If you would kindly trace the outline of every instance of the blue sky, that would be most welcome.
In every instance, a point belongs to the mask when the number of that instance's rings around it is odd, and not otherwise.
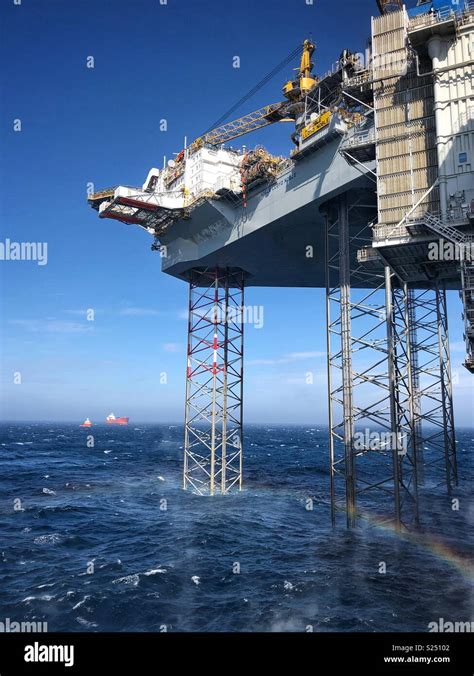
[[[0,10],[2,47],[1,114],[0,205],[1,240],[48,242],[48,264],[42,267],[31,261],[0,262],[2,338],[2,419],[101,420],[111,411],[139,421],[181,421],[183,416],[184,397],[187,285],[161,273],[159,255],[150,251],[151,238],[138,228],[98,218],[86,203],[86,186],[91,181],[97,188],[117,184],[142,185],[148,170],[182,148],[184,134],[190,140],[200,134],[308,35],[317,41],[316,70],[324,73],[345,47],[362,51],[370,30],[370,14],[377,10],[375,0],[352,3],[318,0],[309,5],[303,0],[219,1],[151,0],[22,0],[21,5],[5,0]],[[246,331],[246,421],[326,423],[324,301],[321,289],[249,289],[246,303],[264,306],[265,327]],[[449,294],[458,420],[461,425],[471,422],[473,388],[462,368],[462,330],[457,294]],[[291,146],[287,126],[265,129],[242,143],[263,143],[274,153],[285,153]],[[292,72],[289,68],[255,96],[239,114],[281,99],[281,85]],[[306,372],[316,373],[314,386],[305,384]],[[94,309],[95,321],[86,322],[85,309]],[[159,120],[168,119],[168,130],[160,133]],[[166,371],[169,384],[160,386],[159,375]],[[231,67],[235,55],[241,58],[241,69]],[[21,372],[21,385],[12,383],[14,372]],[[94,68],[86,68],[87,57],[94,56]],[[13,121],[20,119],[21,131],[13,131]]]

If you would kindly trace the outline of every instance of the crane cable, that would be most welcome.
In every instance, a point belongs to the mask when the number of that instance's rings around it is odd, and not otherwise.
[[[238,101],[224,114],[208,129],[204,133],[204,135],[212,131],[219,126],[224,123],[226,119],[254,95],[260,89],[266,84],[291,61],[301,52],[301,47],[299,44],[285,59],[276,66],[244,96]]]

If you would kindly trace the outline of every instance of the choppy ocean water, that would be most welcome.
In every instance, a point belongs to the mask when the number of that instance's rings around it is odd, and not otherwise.
[[[473,621],[472,569],[467,562],[472,550],[474,511],[472,497],[474,430],[458,431],[458,462],[462,482],[459,489],[460,509],[454,512],[437,490],[423,490],[423,535],[407,539],[368,522],[350,533],[342,526],[334,531],[329,524],[327,457],[327,430],[313,426],[247,426],[245,442],[245,490],[234,496],[203,498],[181,491],[182,429],[174,425],[132,425],[126,428],[94,426],[95,448],[86,447],[88,431],[71,424],[1,424],[0,429],[0,620],[47,622],[49,631],[305,631],[310,626],[315,631],[428,631],[428,623],[439,620]],[[313,511],[306,510],[308,496],[315,499]],[[387,573],[379,573],[381,561],[385,562]]]

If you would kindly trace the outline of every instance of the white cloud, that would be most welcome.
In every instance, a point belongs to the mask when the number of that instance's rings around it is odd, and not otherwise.
[[[326,352],[316,351],[310,352],[299,352],[291,353],[287,355],[289,360],[293,361],[303,359],[301,360],[308,359],[326,357]]]
[[[38,332],[45,333],[67,334],[76,333],[84,333],[93,331],[93,326],[88,322],[83,323],[63,320],[58,320],[51,318],[46,319],[14,319],[9,321],[9,324],[17,326],[31,332],[38,333]]]
[[[68,314],[76,316],[80,316],[84,317],[86,316],[89,309],[69,309],[65,311],[67,315]]]
[[[307,374],[299,376],[290,376],[282,379],[281,382],[286,385],[295,385],[309,387],[326,382],[327,378],[326,372],[322,371],[310,371],[313,379],[311,383],[307,381]]]
[[[291,363],[297,361],[310,360],[312,359],[326,357],[326,352],[312,351],[314,352],[296,352],[287,354],[280,357],[271,359],[258,359],[250,360],[245,364],[249,366],[268,365],[272,366],[274,365]]]

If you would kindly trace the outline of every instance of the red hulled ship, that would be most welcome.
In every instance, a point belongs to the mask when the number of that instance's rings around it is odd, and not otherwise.
[[[122,425],[128,425],[129,421],[129,417],[117,417],[112,413],[107,416],[106,421],[107,424]]]

